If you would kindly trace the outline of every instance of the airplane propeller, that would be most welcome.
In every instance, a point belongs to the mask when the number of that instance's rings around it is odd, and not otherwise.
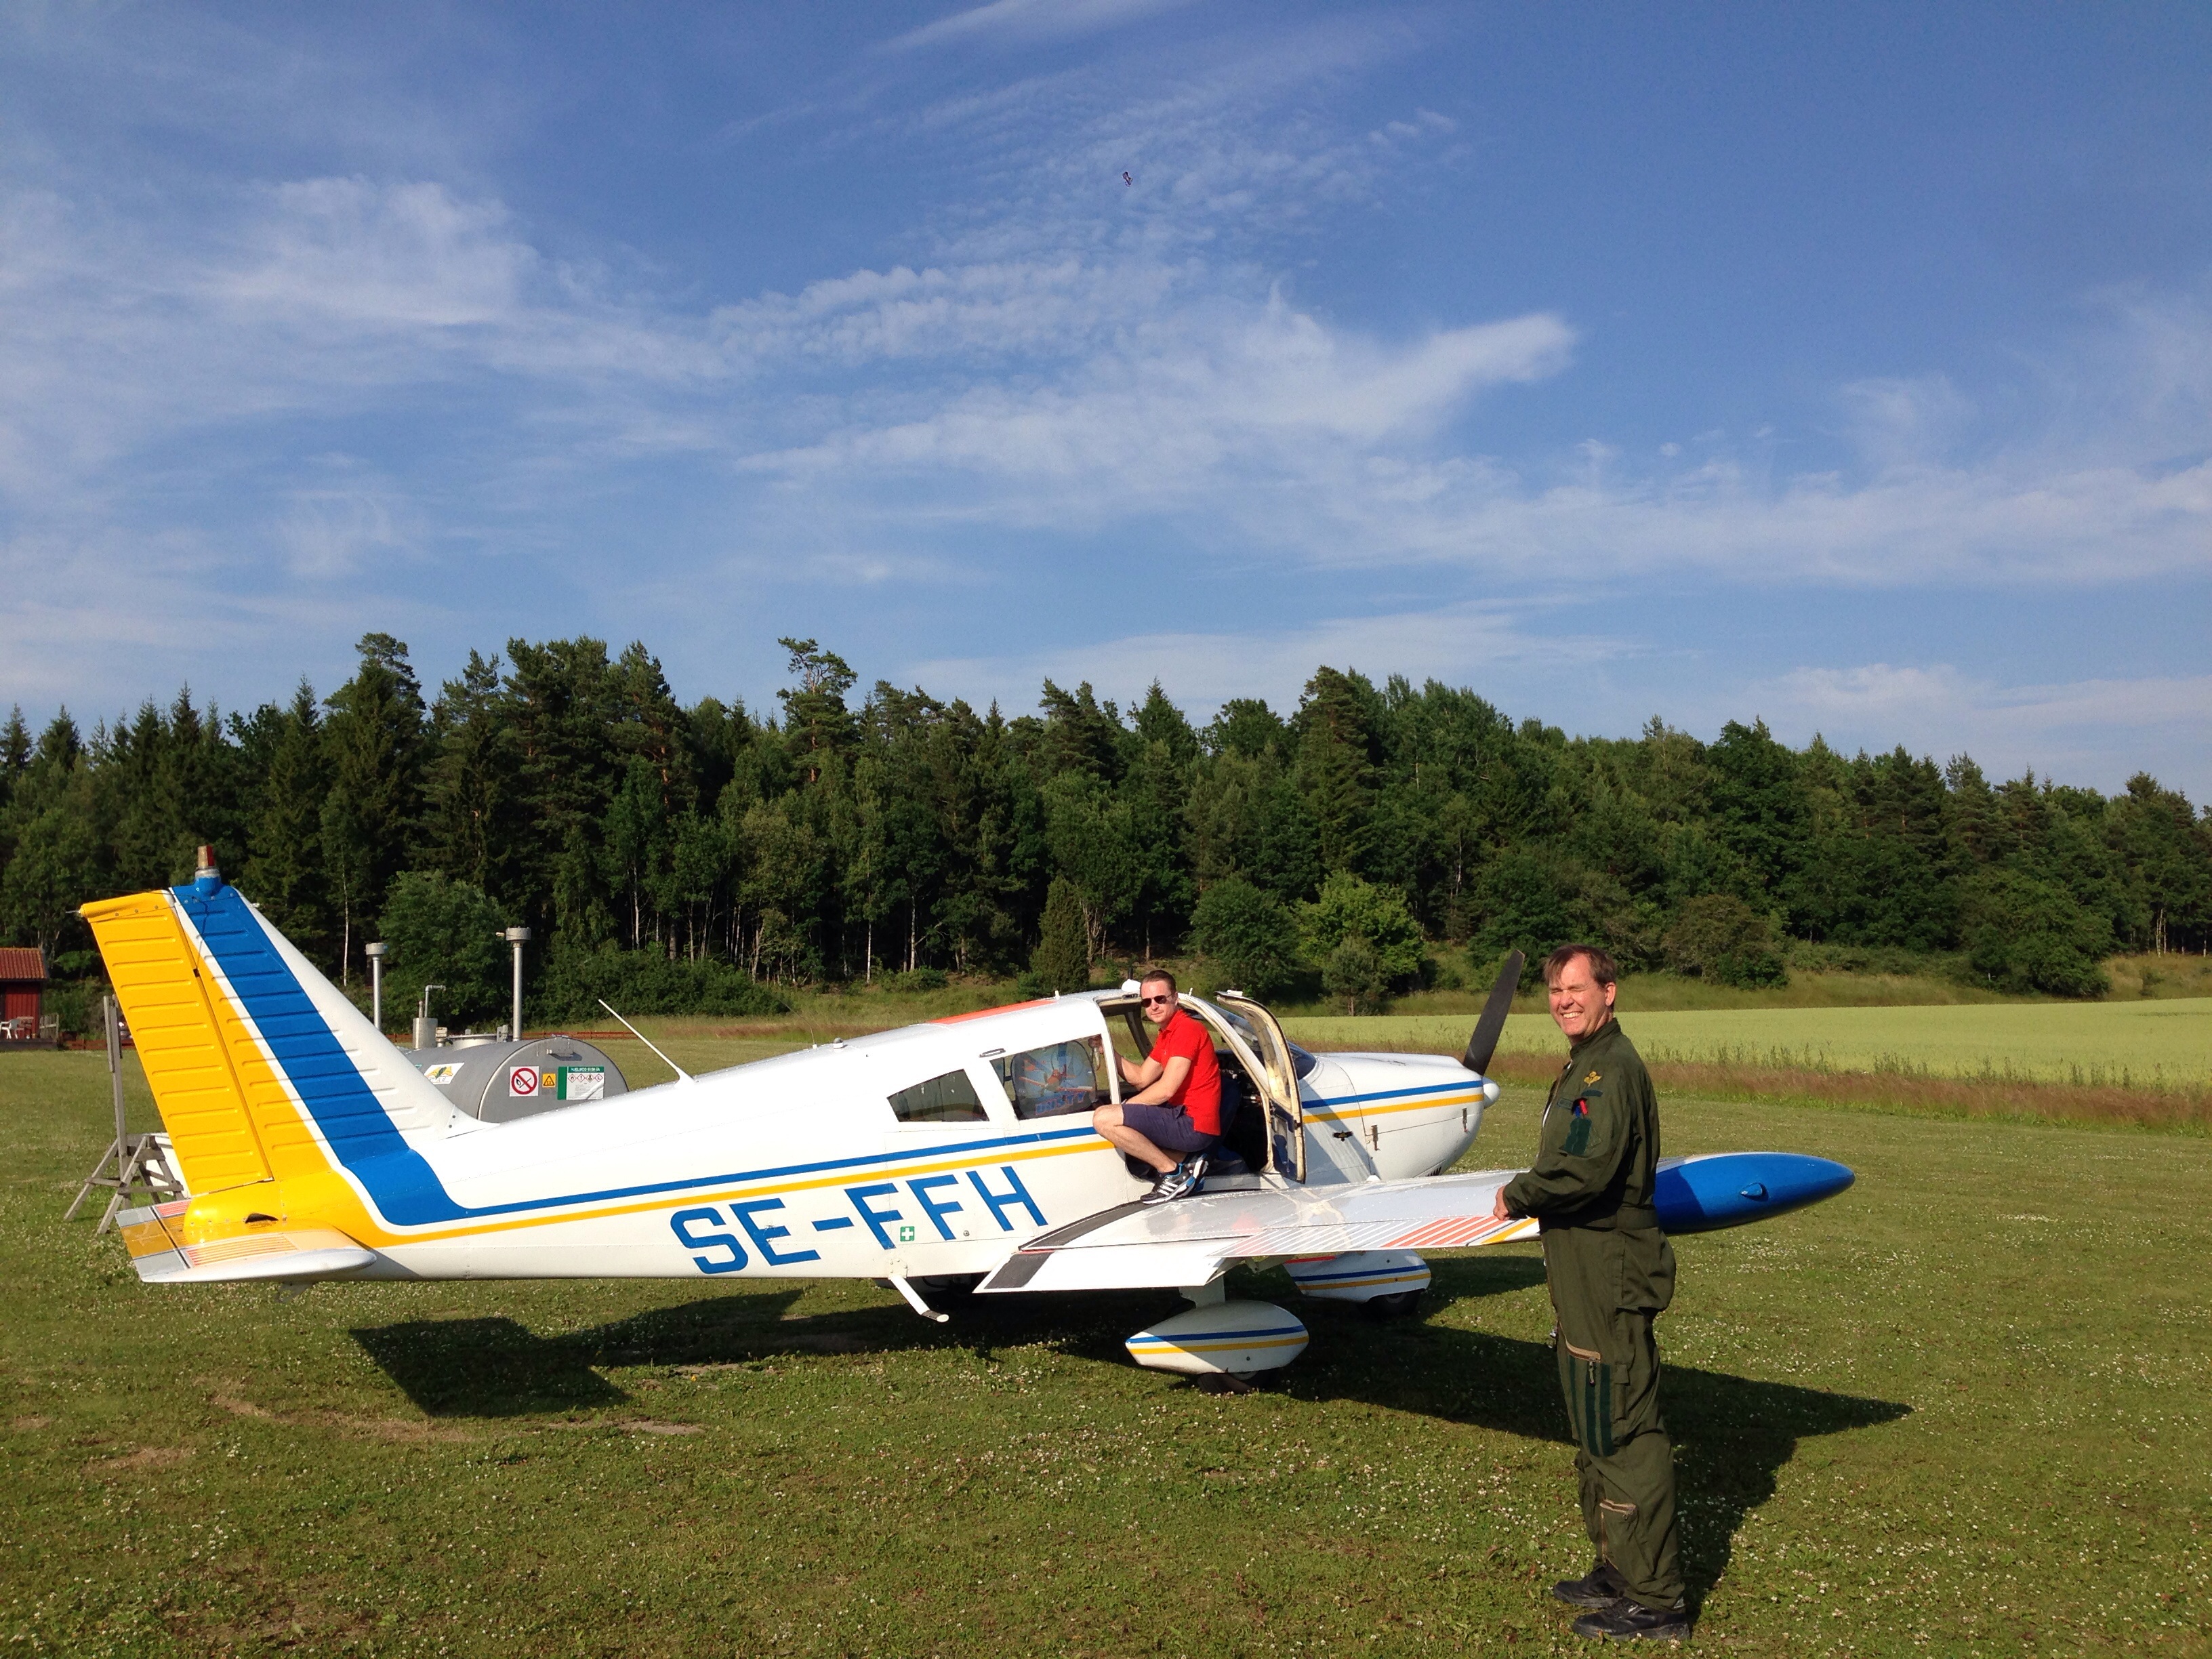
[[[1500,1039],[1519,978],[1526,965],[1526,954],[1516,950],[1507,956],[1472,1034],[1462,1062],[1468,1070],[1479,1073],[1485,1073]]]

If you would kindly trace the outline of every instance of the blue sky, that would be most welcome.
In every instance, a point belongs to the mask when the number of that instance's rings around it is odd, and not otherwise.
[[[1445,679],[1576,732],[1629,733],[1653,714],[1700,733],[1758,714],[1787,738],[1954,754],[2112,789],[2138,767],[2212,798],[2212,13],[2202,7],[1487,8],[1003,0],[975,8],[10,7],[0,22],[0,703],[109,716],[185,683],[229,707],[337,683],[363,630],[398,634],[432,684],[513,635],[643,638],[682,695],[771,702],[786,635],[815,635],[874,678],[1028,709],[1045,674],[1127,699],[1155,678],[1200,718],[1231,695],[1291,702],[1316,663]]]

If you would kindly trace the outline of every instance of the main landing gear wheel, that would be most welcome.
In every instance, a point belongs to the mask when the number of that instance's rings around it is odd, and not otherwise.
[[[1397,1320],[1418,1316],[1423,1291],[1416,1289],[1371,1297],[1363,1304],[1370,1317],[1379,1320]]]

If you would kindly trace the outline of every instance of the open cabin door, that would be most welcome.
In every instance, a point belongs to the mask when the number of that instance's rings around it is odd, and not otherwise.
[[[1302,1103],[1286,1039],[1273,1015],[1263,1005],[1238,993],[1223,993],[1213,1000],[1240,1026],[1239,1033],[1261,1064],[1258,1078],[1266,1097],[1269,1170],[1297,1182],[1305,1180],[1305,1139]]]

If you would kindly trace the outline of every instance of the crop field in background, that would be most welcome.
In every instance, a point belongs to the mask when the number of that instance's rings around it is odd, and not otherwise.
[[[1648,1060],[1694,1061],[1764,1060],[1853,1070],[1910,1069],[1944,1077],[2008,1076],[2033,1081],[2174,1086],[2203,1083],[2212,1077],[2212,998],[2119,1002],[1642,1012],[1625,995],[1618,1010],[1623,1026]],[[1472,1022],[1468,1017],[1385,1015],[1357,1018],[1299,1017],[1286,1023],[1293,1036],[1331,1044],[1456,1053],[1464,1047]],[[1516,1013],[1509,1020],[1500,1051],[1557,1054],[1561,1039],[1546,1013]]]
[[[2090,1003],[1638,1012],[1625,981],[1620,1018],[1662,1088],[1728,1098],[1771,1098],[1954,1115],[2012,1117],[2201,1130],[2212,1127],[2212,999],[2174,999]],[[1285,1022],[1293,1038],[1319,1048],[1459,1053],[1473,1021],[1468,1015],[1382,1016],[1357,1018],[1299,1017]],[[1547,1084],[1563,1048],[1546,1014],[1512,1014],[1492,1070],[1504,1080]]]
[[[115,1239],[58,1217],[108,1132],[100,1055],[0,1055],[0,1269],[10,1301],[0,1333],[0,1644],[21,1654],[887,1655],[1586,1652],[1546,1588],[1586,1563],[1534,1247],[1441,1257],[1424,1319],[1389,1324],[1295,1297],[1277,1272],[1241,1273],[1234,1289],[1294,1306],[1314,1332],[1309,1353],[1257,1394],[1220,1397],[1127,1363],[1120,1339],[1177,1305],[1171,1295],[984,1300],[939,1328],[870,1285],[695,1282],[324,1285],[290,1301],[269,1286],[140,1287]],[[2201,1138],[1919,1118],[1670,1095],[1664,1108],[1669,1152],[1774,1146],[1844,1158],[1861,1178],[1842,1199],[1765,1226],[1680,1240],[1681,1290],[1662,1328],[1700,1645],[1741,1654],[2203,1653],[2212,1644],[2212,1437],[2201,1385],[2212,1358],[2212,1144]],[[1532,1143],[1536,1096],[1516,1088],[1492,1113],[1471,1163],[1518,1163]],[[669,1031],[678,1060],[702,1071],[792,1042]],[[659,1069],[632,1043],[619,1056],[637,1083]]]

